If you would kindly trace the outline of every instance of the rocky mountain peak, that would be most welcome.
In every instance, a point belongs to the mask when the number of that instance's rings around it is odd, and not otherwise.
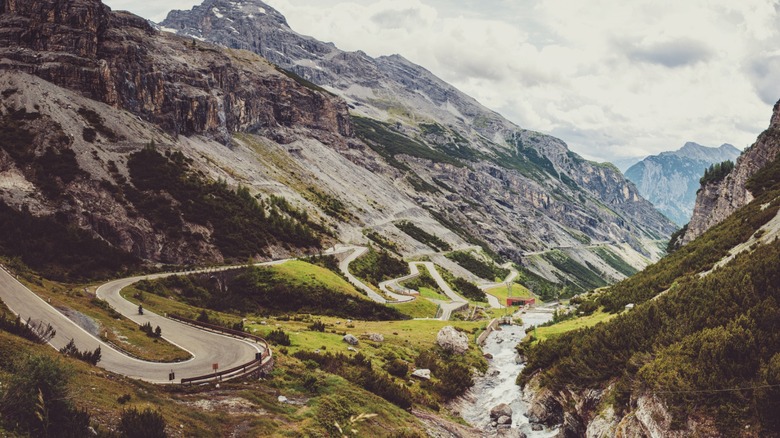
[[[702,234],[711,227],[720,223],[738,209],[746,205],[754,199],[754,195],[746,186],[749,180],[761,170],[775,161],[780,154],[780,101],[774,107],[769,128],[762,133],[754,144],[743,152],[737,161],[734,169],[724,178],[708,182],[698,191],[696,202],[692,217],[685,234],[682,238],[683,243],[689,242]]]

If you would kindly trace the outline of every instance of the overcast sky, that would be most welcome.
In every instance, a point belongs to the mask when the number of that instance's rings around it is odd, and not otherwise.
[[[688,140],[715,147],[727,141],[741,149],[750,145],[767,126],[773,105],[780,97],[780,0],[460,0],[270,0],[265,2],[284,14],[294,31],[334,43],[343,50],[362,50],[373,56],[399,54],[424,67],[524,128],[550,133],[566,141],[571,149],[589,158],[604,160],[658,153],[679,148]],[[188,9],[201,1],[181,0],[159,0],[151,2],[104,0],[111,8],[128,10],[158,22],[172,9]]]

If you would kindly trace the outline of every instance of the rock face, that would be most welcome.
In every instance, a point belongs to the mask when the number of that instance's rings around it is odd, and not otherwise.
[[[78,0],[66,2],[52,0],[4,1],[0,19],[0,57],[4,59],[1,70],[21,70],[115,107],[130,111],[176,135],[209,134],[227,142],[232,132],[300,126],[349,136],[351,127],[345,102],[299,84],[261,59],[242,54],[233,56],[208,44],[159,33],[142,18],[122,12],[113,12],[98,0]]]
[[[780,153],[780,103],[775,105],[769,128],[760,135],[755,143],[738,158],[735,168],[724,179],[706,184],[698,193],[692,218],[682,239],[682,243],[688,243],[713,226],[718,224],[738,209],[746,205],[755,198],[746,186],[748,180],[766,166],[775,161]]]
[[[370,334],[366,334],[366,338],[371,341],[379,343],[384,342],[384,337],[382,334],[374,333],[368,333]]]
[[[359,341],[354,335],[348,334],[343,337],[343,341],[350,345],[355,346],[353,345],[358,345]]]
[[[354,114],[386,122],[389,131],[385,136],[400,135],[425,148],[464,160],[467,166],[455,164],[451,159],[430,161],[420,158],[429,153],[394,156],[389,174],[406,193],[459,236],[473,236],[552,281],[572,275],[550,265],[542,266],[524,253],[557,248],[576,248],[588,240],[614,245],[618,255],[640,270],[647,261],[660,257],[655,240],[665,240],[676,227],[654,209],[613,166],[590,162],[571,152],[561,140],[532,131],[523,130],[419,66],[398,55],[372,58],[361,52],[344,52],[332,45],[294,32],[280,13],[259,0],[208,0],[188,11],[171,11],[161,27],[189,37],[202,38],[230,48],[250,50],[345,99]],[[585,251],[572,257],[586,270],[593,266],[597,275],[614,281],[625,277],[593,252]],[[429,252],[429,247],[399,235],[410,253]],[[361,139],[376,131],[375,125],[356,121],[356,132]],[[405,214],[404,219],[430,224],[419,215]],[[381,234],[392,232],[386,226],[374,225],[373,229]],[[384,146],[367,140],[371,148],[382,151]],[[446,237],[457,237],[445,230],[433,231]],[[369,226],[387,221],[367,220]],[[350,158],[364,161],[366,156]]]
[[[444,326],[439,332],[437,336],[437,344],[445,350],[458,354],[463,354],[469,349],[468,341],[468,337],[464,334],[458,331],[452,326]]]
[[[689,223],[696,199],[696,193],[700,186],[699,181],[705,169],[714,164],[728,160],[735,161],[741,151],[729,144],[724,144],[717,148],[707,147],[694,143],[688,142],[679,150],[672,152],[666,152],[646,158],[632,166],[625,172],[625,176],[635,184],[642,196],[652,202],[657,209],[680,226]]]

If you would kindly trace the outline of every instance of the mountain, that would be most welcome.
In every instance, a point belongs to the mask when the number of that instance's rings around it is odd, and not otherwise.
[[[751,202],[756,196],[756,191],[764,188],[765,183],[750,185],[751,179],[772,178],[771,173],[775,168],[778,155],[778,145],[780,141],[780,116],[776,105],[775,110],[768,129],[762,133],[754,144],[743,152],[736,162],[734,169],[726,175],[719,175],[714,178],[708,178],[702,185],[697,195],[692,218],[682,238],[683,243],[690,242],[710,228],[721,222],[735,211]],[[769,171],[770,175],[762,174]]]
[[[529,360],[519,379],[532,400],[529,415],[533,422],[562,425],[562,436],[697,436],[728,437],[779,436],[780,423],[776,414],[780,408],[780,306],[780,271],[776,268],[780,250],[780,148],[777,131],[780,108],[776,104],[769,129],[740,158],[735,169],[723,179],[704,185],[708,195],[699,194],[699,200],[740,200],[729,204],[733,211],[676,251],[640,273],[609,288],[576,298],[580,309],[600,309],[597,320],[608,321],[583,330],[573,330],[534,345],[532,340],[520,346]],[[715,203],[711,212],[726,214],[722,204]]]
[[[699,187],[699,182],[704,170],[713,164],[736,159],[741,151],[729,144],[724,144],[717,148],[703,146],[689,141],[679,150],[672,152],[664,152],[658,155],[650,156],[633,165],[623,174],[636,185],[641,195],[654,204],[657,209],[680,226],[689,222],[696,199],[696,194]]]
[[[614,165],[624,174],[632,166],[638,163],[643,160],[646,156],[639,156],[635,157],[621,158],[610,161]]]
[[[409,255],[430,250],[396,232],[391,222],[410,219],[458,244],[469,243],[485,246],[505,257],[522,263],[551,282],[572,281],[581,289],[591,286],[573,271],[610,280],[624,279],[626,270],[615,269],[615,258],[626,261],[633,272],[661,256],[660,244],[675,227],[649,205],[613,166],[588,162],[569,150],[561,140],[516,126],[421,67],[397,55],[372,58],[361,52],[343,52],[333,45],[294,32],[279,12],[257,0],[234,1],[208,0],[189,11],[172,11],[159,26],[196,41],[207,40],[228,48],[252,50],[296,76],[343,98],[349,106],[357,138],[380,156],[390,169],[367,163],[375,173],[384,173],[398,190],[414,200],[425,212],[389,207],[370,216],[356,212],[362,227],[399,241]],[[369,198],[356,186],[343,200],[350,205],[355,197]],[[351,160],[365,160],[364,154]]]

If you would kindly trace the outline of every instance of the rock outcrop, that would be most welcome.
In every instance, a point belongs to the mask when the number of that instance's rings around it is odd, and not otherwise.
[[[358,338],[353,335],[349,334],[347,334],[343,336],[343,341],[348,344],[354,346],[359,344],[359,342]]]
[[[447,351],[457,354],[463,354],[469,349],[468,338],[464,333],[458,331],[452,326],[445,326],[438,332],[436,340],[438,345]]]
[[[115,107],[127,110],[156,124],[174,135],[208,134],[228,143],[232,132],[266,130],[283,140],[285,133],[280,128],[302,127],[339,135],[350,135],[351,126],[345,102],[326,93],[303,85],[279,71],[267,61],[249,54],[225,51],[208,43],[157,32],[145,19],[123,12],[113,12],[98,0],[80,0],[70,1],[42,0],[20,1],[4,0],[0,19],[0,70],[21,70]]]
[[[682,243],[688,243],[713,226],[719,224],[738,209],[746,205],[755,198],[746,185],[749,179],[762,169],[775,161],[780,153],[780,101],[774,108],[769,128],[762,133],[754,144],[743,152],[737,161],[734,169],[723,179],[705,184],[698,193],[692,218],[682,239]]]

